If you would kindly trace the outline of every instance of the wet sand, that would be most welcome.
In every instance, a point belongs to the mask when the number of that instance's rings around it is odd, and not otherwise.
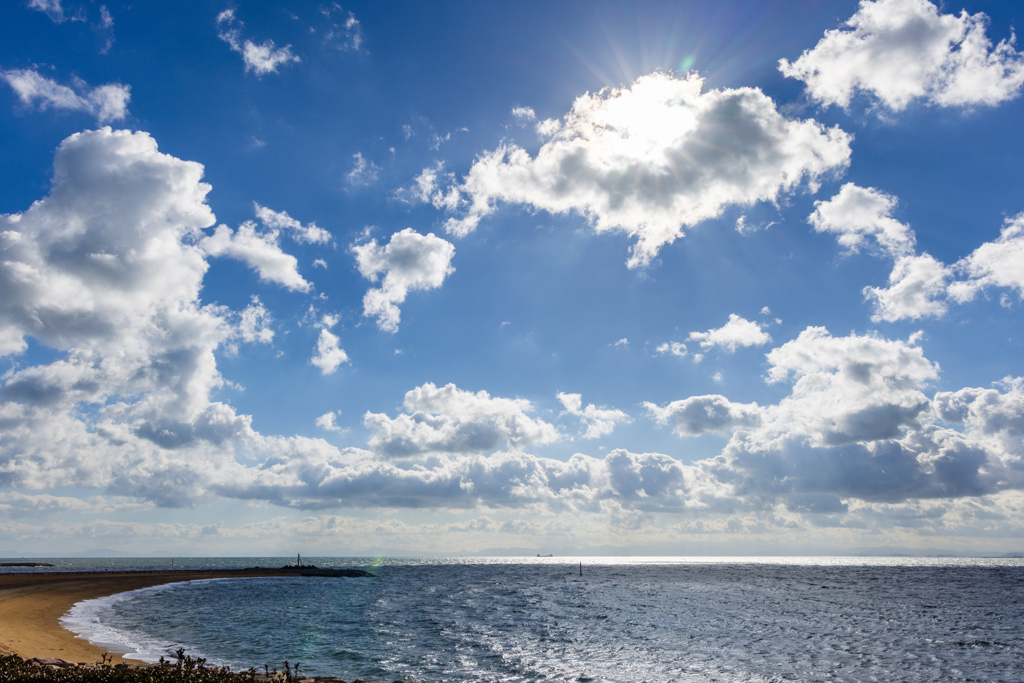
[[[97,663],[105,651],[62,627],[58,620],[77,602],[132,590],[174,582],[202,579],[264,576],[295,576],[296,572],[269,569],[249,570],[232,571],[191,571],[72,573],[22,573],[0,574],[0,651],[12,652],[25,658],[40,657],[54,657],[77,663]],[[125,661],[118,655],[114,655],[114,663]]]

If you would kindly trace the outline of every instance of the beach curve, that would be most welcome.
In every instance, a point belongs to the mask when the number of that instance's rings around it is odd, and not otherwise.
[[[295,569],[254,569],[236,570],[196,570],[57,573],[53,572],[0,573],[0,652],[11,652],[24,658],[51,657],[78,663],[97,663],[107,651],[90,643],[62,626],[59,621],[76,603],[129,591],[171,583],[218,578],[297,576]],[[114,665],[125,661],[119,654],[112,654]]]

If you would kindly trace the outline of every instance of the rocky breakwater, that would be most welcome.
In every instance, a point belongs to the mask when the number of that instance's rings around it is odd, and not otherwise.
[[[375,574],[361,569],[347,568],[319,568],[314,565],[286,565],[279,568],[254,567],[245,569],[240,571],[259,573],[272,572],[278,575],[293,575],[313,577],[339,577],[356,578],[365,577],[376,578]]]

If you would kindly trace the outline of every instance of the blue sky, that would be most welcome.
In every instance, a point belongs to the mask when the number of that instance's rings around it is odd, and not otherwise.
[[[684,3],[139,3],[21,0],[0,7],[0,251],[0,550],[34,553],[112,550],[196,554],[538,551],[728,554],[850,552],[881,547],[1006,552],[1022,550],[1024,394],[1019,307],[1024,289],[1024,203],[1021,199],[1024,57],[1013,40],[1023,10],[1007,2],[936,6],[926,1]]]

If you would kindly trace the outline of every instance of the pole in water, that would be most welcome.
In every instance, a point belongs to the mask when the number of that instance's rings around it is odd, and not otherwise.
[[[297,553],[297,566],[301,567],[301,554],[299,553]]]
[[[582,576],[582,562],[580,562],[579,569],[579,575]]]

